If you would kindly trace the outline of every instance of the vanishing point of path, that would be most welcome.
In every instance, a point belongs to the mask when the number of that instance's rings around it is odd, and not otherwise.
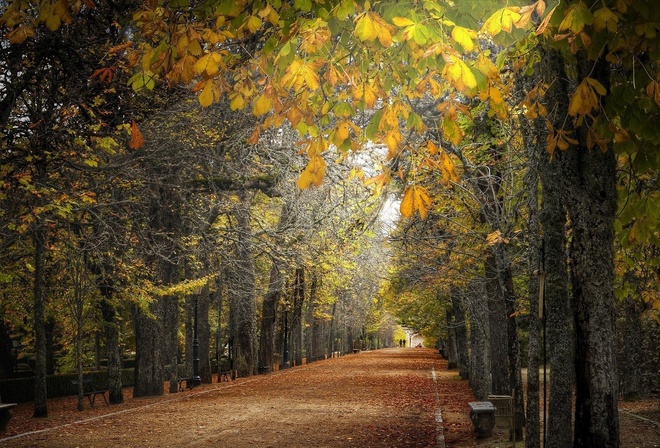
[[[12,424],[21,422],[18,414],[9,424],[10,432],[0,435],[0,446],[64,448],[69,447],[251,447],[445,447],[438,391],[442,389],[441,381],[455,381],[456,372],[446,379],[446,362],[439,357],[436,350],[406,348],[370,351],[234,381],[208,384],[180,393],[148,398],[129,398],[125,404],[107,407],[102,403],[78,413],[71,398],[49,406],[50,417],[39,423],[44,427],[23,435],[12,432]]]

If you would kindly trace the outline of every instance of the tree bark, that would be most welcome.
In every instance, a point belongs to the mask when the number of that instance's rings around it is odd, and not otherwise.
[[[249,201],[245,192],[235,212],[237,223],[238,239],[234,247],[235,259],[231,277],[232,283],[231,317],[234,319],[233,326],[236,330],[233,334],[234,342],[234,366],[238,376],[249,376],[256,373],[257,361],[255,309],[256,305],[255,288],[255,265],[253,251],[252,233],[250,224]]]
[[[486,400],[491,391],[491,387],[489,375],[490,369],[490,362],[488,346],[488,340],[489,328],[486,302],[483,287],[479,282],[474,281],[469,285],[468,302],[471,347],[470,354],[470,384],[475,396],[479,400]]]
[[[41,219],[37,217],[37,222],[34,231],[34,282],[33,286],[34,302],[35,353],[36,357],[34,377],[34,410],[33,417],[48,417],[47,400],[46,371],[46,335],[44,314],[45,304],[45,260],[47,229]]]
[[[495,258],[495,254],[491,252],[485,261],[487,297],[488,296],[489,333],[491,368],[491,379],[492,383],[491,388],[493,394],[502,395],[509,395],[511,392],[509,377],[508,342],[508,332],[506,306],[500,286],[499,275],[497,271],[497,263]]]
[[[294,297],[292,319],[291,326],[292,330],[293,356],[294,365],[302,365],[303,332],[302,331],[302,311],[305,293],[305,289],[304,268],[300,267],[296,269],[294,287]]]
[[[282,289],[284,285],[284,278],[282,274],[284,270],[283,264],[281,260],[277,258],[273,258],[270,272],[268,289],[262,305],[262,311],[259,350],[259,365],[266,367],[273,366],[275,362],[274,358],[275,344],[275,325],[277,317],[277,309],[282,293]],[[293,219],[291,201],[282,206],[278,224],[277,233],[278,237],[276,243],[278,247],[284,247],[285,243],[284,238],[279,237],[291,223]]]
[[[136,353],[134,377],[134,397],[157,395],[162,395],[164,391],[163,332],[162,326],[163,318],[163,297],[155,297],[149,307],[149,311],[134,307],[134,315],[136,346]]]
[[[569,251],[574,300],[574,322],[576,337],[575,369],[576,373],[576,389],[574,447],[588,447],[619,448],[618,392],[614,349],[616,344],[615,319],[613,225],[617,208],[616,181],[616,157],[611,148],[605,152],[587,147],[587,129],[584,125],[577,129],[578,146],[567,149],[564,176],[568,211],[572,226],[572,237]],[[609,68],[603,58],[594,64],[587,59],[585,52],[581,50],[577,55],[578,64],[578,82],[588,76],[598,81],[609,90]]]
[[[458,291],[452,291],[451,295],[453,321],[452,326],[454,330],[457,354],[457,366],[462,379],[469,379],[469,370],[468,339],[466,325],[466,320],[465,311],[457,292]]]
[[[100,288],[102,297],[101,304],[101,309],[104,322],[104,330],[107,361],[108,386],[109,396],[109,402],[113,404],[123,403],[121,368],[121,363],[122,359],[121,348],[119,340],[120,332],[116,309],[112,301],[112,295],[114,291],[110,285],[101,285]]]
[[[622,333],[623,339],[623,354],[624,364],[620,370],[620,383],[622,388],[621,392],[624,400],[633,400],[638,399],[646,395],[643,378],[643,372],[642,367],[644,363],[642,348],[643,344],[642,316],[643,310],[641,298],[632,296],[625,299],[623,303],[623,329]]]
[[[320,305],[317,294],[318,282],[317,273],[313,270],[311,275],[312,275],[310,287],[310,298],[312,309],[312,320],[311,339],[312,353],[311,355],[312,361],[316,361],[324,359],[323,330],[324,324],[323,320],[319,317],[320,311],[319,309]]]
[[[199,298],[198,307],[198,340],[199,348],[198,352],[199,360],[199,372],[202,383],[208,384],[212,384],[212,378],[210,352],[210,325],[209,320],[210,298],[208,286],[205,286]]]
[[[539,219],[538,158],[538,152],[546,149],[544,144],[525,139],[525,144],[529,149],[529,166],[524,181],[527,191],[528,227],[528,242],[529,284],[528,288],[529,306],[529,321],[528,328],[529,336],[527,369],[528,367],[527,384],[527,408],[525,426],[526,430],[525,443],[526,448],[537,448],[541,447],[540,414],[540,399],[539,394],[540,380],[539,376],[540,358],[540,347],[541,319],[539,313],[540,271],[542,269],[539,250],[541,243]],[[539,127],[536,122],[532,127],[534,131],[538,131]]]

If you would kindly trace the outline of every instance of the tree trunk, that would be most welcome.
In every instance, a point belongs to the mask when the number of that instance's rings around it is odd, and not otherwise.
[[[262,304],[261,329],[260,333],[259,356],[259,366],[270,367],[274,365],[275,361],[274,357],[275,343],[275,327],[277,315],[277,308],[281,295],[283,283],[283,279],[276,261],[273,261],[270,271],[268,290]]]
[[[112,301],[113,288],[107,284],[99,286],[103,298],[101,301],[101,309],[104,322],[104,329],[107,360],[108,387],[109,393],[109,402],[113,404],[123,403],[121,368],[122,355],[121,353],[119,323],[116,317],[117,315],[116,309]]]
[[[164,338],[163,343],[164,363],[167,370],[167,377],[169,380],[169,393],[176,393],[178,390],[178,373],[177,369],[178,353],[178,343],[179,313],[178,300],[176,296],[168,296],[161,298],[164,302],[164,311],[163,326]]]
[[[467,379],[469,376],[469,363],[468,346],[465,311],[460,299],[457,295],[457,291],[452,291],[451,296],[453,321],[452,326],[454,330],[457,354],[457,365],[461,379]]]
[[[33,417],[48,417],[47,405],[46,366],[46,335],[44,314],[45,304],[45,260],[47,230],[41,219],[37,217],[37,222],[34,231],[34,283],[33,287],[34,301],[34,310],[35,354],[36,358],[34,376],[34,410]]]
[[[470,363],[470,383],[475,395],[478,400],[486,400],[491,391],[490,374],[490,359],[488,355],[488,341],[489,327],[486,303],[483,287],[475,282],[470,287],[470,291],[468,302],[470,321],[471,360]]]
[[[208,287],[204,287],[198,303],[198,321],[199,365],[199,372],[202,383],[208,384],[212,384],[212,377],[210,351],[210,345],[211,337],[209,317],[210,301],[210,296]]]
[[[303,268],[297,268],[295,273],[294,292],[294,297],[292,319],[291,325],[292,329],[292,340],[294,349],[293,354],[294,365],[302,365],[302,345],[303,341],[302,334],[302,311],[304,300],[305,289],[304,270]]]
[[[155,297],[149,308],[150,315],[145,311],[136,306],[134,308],[135,335],[136,341],[136,353],[134,377],[134,397],[164,394],[163,331],[162,327],[163,317],[163,297]]]
[[[620,383],[622,387],[621,393],[624,399],[629,400],[639,399],[647,394],[644,387],[642,364],[643,366],[643,354],[642,349],[643,343],[642,322],[641,317],[643,312],[643,308],[641,298],[635,297],[627,297],[623,303],[624,325],[623,332],[623,349],[624,367],[620,369]]]
[[[312,312],[311,347],[312,345],[311,360],[316,361],[324,359],[323,332],[323,328],[324,322],[319,316],[321,310],[319,309],[320,305],[317,294],[318,281],[317,274],[313,269],[310,290],[310,301],[313,309]]]
[[[454,369],[458,367],[458,345],[456,339],[456,333],[454,311],[453,306],[447,306],[446,313],[447,337],[447,348],[446,352],[448,364],[448,369]]]
[[[493,394],[502,395],[509,395],[511,392],[509,377],[508,342],[508,323],[506,305],[500,286],[499,275],[497,271],[497,263],[495,258],[495,254],[491,252],[487,258],[485,265],[486,277],[486,284],[488,300],[490,353],[491,363],[491,389]]]
[[[236,262],[232,268],[232,288],[233,293],[231,305],[232,309],[232,316],[235,320],[234,325],[236,330],[234,352],[235,352],[234,365],[239,376],[249,376],[256,373],[257,363],[255,309],[256,305],[255,288],[255,266],[249,208],[249,201],[245,194],[235,212],[237,222],[238,238],[234,248]]]
[[[540,384],[539,372],[540,362],[540,344],[541,321],[539,313],[540,274],[538,270],[542,269],[539,251],[541,244],[538,207],[538,161],[537,152],[545,149],[545,145],[526,142],[526,147],[535,146],[529,151],[530,157],[529,167],[524,182],[528,190],[527,204],[528,212],[528,240],[529,284],[528,288],[529,306],[529,322],[528,326],[529,336],[528,348],[527,403],[525,444],[526,448],[539,448],[541,445],[539,388]],[[538,132],[538,126],[533,126],[534,130]]]
[[[574,301],[574,322],[576,338],[575,368],[576,372],[576,389],[574,447],[588,447],[615,448],[619,446],[618,391],[616,374],[615,351],[616,342],[615,319],[613,225],[617,208],[616,175],[616,157],[611,148],[605,153],[597,148],[587,149],[587,129],[584,124],[577,132],[579,146],[568,149],[566,153],[567,163],[564,171],[565,187],[564,191],[568,199],[568,210],[572,228],[572,237],[569,251]],[[594,64],[587,60],[586,53],[582,50],[577,54],[578,66],[578,82],[588,76],[597,80],[609,90],[609,68],[603,58]]]

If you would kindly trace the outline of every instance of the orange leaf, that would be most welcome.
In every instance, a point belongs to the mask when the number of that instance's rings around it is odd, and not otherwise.
[[[144,139],[135,121],[136,120],[132,120],[131,131],[131,139],[129,143],[129,148],[136,150],[142,148],[144,145]]]

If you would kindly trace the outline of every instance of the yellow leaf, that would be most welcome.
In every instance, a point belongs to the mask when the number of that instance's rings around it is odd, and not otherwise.
[[[585,78],[576,89],[570,99],[568,113],[572,116],[583,116],[589,114],[592,110],[600,108],[599,107],[597,92],[603,96],[606,92],[605,88],[596,80],[592,78]]]
[[[439,152],[439,148],[437,146],[434,142],[429,140],[426,144],[426,148],[429,152],[430,154],[434,155],[438,153]]]
[[[415,24],[416,23],[407,18],[403,17],[395,17],[391,20],[396,26],[404,28]]]
[[[355,20],[356,23],[354,33],[362,41],[374,42],[377,38],[383,47],[389,47],[392,43],[392,39],[390,26],[374,11],[368,11],[358,16]]]
[[[455,145],[457,145],[463,140],[464,134],[460,127],[458,125],[456,121],[452,119],[448,116],[444,116],[442,120],[442,130],[444,139],[450,142]]]
[[[405,191],[404,195],[400,204],[400,211],[401,215],[407,218],[413,216],[414,210],[413,187],[408,186]]]
[[[33,29],[28,25],[22,25],[17,28],[13,29],[12,31],[7,34],[7,38],[11,44],[19,44],[23,43],[26,39],[34,37],[35,33]]]
[[[386,136],[386,142],[388,149],[388,159],[392,159],[396,156],[398,148],[402,139],[402,137],[398,128],[396,128],[389,131]]]
[[[431,199],[427,193],[426,189],[420,186],[414,187],[414,203],[415,207],[419,212],[422,219],[425,219],[427,215],[427,211],[431,204]]]
[[[607,94],[607,91],[603,85],[597,80],[593,78],[585,78],[588,83],[592,86],[593,86],[595,90],[599,95],[604,96]]]
[[[339,144],[348,138],[349,138],[349,124],[346,122],[341,122],[343,123],[339,123],[335,129],[335,143],[339,142]]]
[[[242,110],[245,106],[244,98],[243,97],[240,93],[234,92],[229,95],[230,103],[230,109],[234,111],[237,110]]]
[[[613,11],[606,7],[604,7],[599,9],[594,12],[594,27],[597,31],[601,31],[607,28],[609,32],[615,33],[617,30],[617,26],[619,18]]]
[[[305,170],[301,173],[301,174],[297,181],[297,185],[299,189],[304,190],[310,187],[312,184],[314,180],[313,176],[309,171]]]
[[[194,39],[189,42],[188,47],[188,51],[191,55],[195,56],[198,56],[202,54],[202,48],[200,43],[198,39]]]
[[[657,81],[651,81],[648,85],[646,89],[647,95],[655,101],[658,106],[660,106],[660,83]]]
[[[474,49],[475,45],[472,39],[476,39],[477,35],[476,31],[465,28],[459,26],[455,26],[451,32],[452,37],[465,51],[470,52]]]
[[[447,185],[451,182],[455,183],[459,181],[459,178],[455,168],[455,166],[450,157],[442,150],[440,153],[440,160],[441,170],[443,178],[443,184]]]
[[[520,20],[521,16],[518,12],[519,8],[515,7],[506,7],[498,10],[487,19],[484,23],[481,30],[486,33],[494,37],[502,31],[511,32],[514,24]]]
[[[261,28],[262,24],[262,22],[260,18],[254,15],[252,15],[248,20],[246,25],[248,29],[251,33],[255,33]]]
[[[209,77],[216,75],[219,71],[219,64],[222,59],[220,55],[216,53],[208,53],[199,59],[194,65],[194,70],[197,75],[204,74]]]
[[[442,71],[442,77],[454,85],[456,89],[464,93],[468,93],[468,91],[476,88],[477,84],[476,78],[468,66],[461,60],[457,58],[450,58],[450,62],[446,63]]]
[[[269,97],[264,94],[261,94],[254,103],[253,110],[253,114],[258,117],[264,115],[270,111],[272,106],[272,101]]]
[[[426,218],[428,210],[431,204],[431,200],[425,188],[417,185],[406,187],[400,206],[400,212],[403,217],[411,217],[415,211],[419,212],[422,219]]]
[[[214,103],[214,99],[213,82],[209,80],[205,85],[198,97],[199,102],[202,107],[207,107]]]
[[[320,79],[318,73],[319,64],[314,62],[305,63],[300,59],[295,59],[288,68],[282,78],[281,83],[287,88],[293,88],[296,92],[300,92],[305,87],[311,90],[317,90],[320,86]]]

